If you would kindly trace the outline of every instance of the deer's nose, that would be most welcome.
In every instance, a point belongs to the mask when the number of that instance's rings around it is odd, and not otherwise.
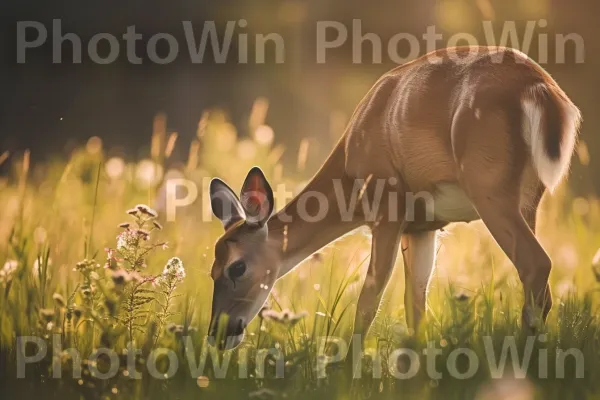
[[[209,344],[222,350],[229,349],[237,346],[241,341],[247,324],[245,318],[239,317],[229,321],[228,325],[227,325],[224,337],[220,338],[219,343],[217,343],[217,339],[219,322],[219,316],[214,322],[207,338]]]

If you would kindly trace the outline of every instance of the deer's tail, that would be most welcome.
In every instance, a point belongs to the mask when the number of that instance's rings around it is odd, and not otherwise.
[[[552,83],[537,83],[527,87],[521,98],[521,104],[523,112],[523,133],[525,142],[529,145],[534,166],[541,181],[549,191],[553,191],[568,171],[575,145],[581,120],[581,115],[579,110],[562,91],[558,86]]]

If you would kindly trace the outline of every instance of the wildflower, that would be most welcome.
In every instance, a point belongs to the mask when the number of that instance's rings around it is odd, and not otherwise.
[[[94,269],[99,267],[99,263],[98,265],[94,260],[90,260],[86,259],[77,263],[74,270],[81,273],[88,272]]]
[[[108,248],[104,250],[107,252],[107,258],[104,267],[105,268],[113,270],[116,270],[118,266],[117,262],[117,258],[115,257],[115,253],[113,249]]]
[[[155,218],[158,216],[158,213],[154,210],[148,206],[143,204],[140,204],[135,207],[140,213],[141,213],[150,217]]]
[[[124,252],[132,251],[139,245],[139,241],[140,237],[136,232],[128,229],[123,232],[117,236],[117,250]]]
[[[150,234],[148,231],[141,229],[137,229],[136,232],[143,240],[148,240],[150,236]]]
[[[62,308],[66,307],[66,303],[63,297],[63,296],[58,293],[54,293],[52,297],[52,298],[55,303],[57,307]]]
[[[152,221],[154,227],[159,230],[162,230],[162,225],[156,221]]]
[[[135,208],[131,209],[130,209],[126,211],[126,213],[133,216],[137,216],[138,212],[139,211]]]
[[[174,330],[173,331],[174,334],[178,337],[182,336],[184,331],[184,326],[182,325],[176,325]]]
[[[267,307],[265,306],[263,307],[262,307],[258,313],[259,318],[264,319],[264,315],[262,315],[266,312],[268,312],[271,310]]]
[[[72,270],[79,272],[83,272],[86,266],[84,262],[82,261],[77,263],[76,262],[75,268]]]
[[[50,322],[54,319],[55,313],[53,309],[41,309],[39,313],[41,318],[44,322]]]
[[[118,225],[121,229],[122,228],[128,229],[130,227],[130,223],[125,222],[127,223],[122,223]]]
[[[14,274],[18,266],[18,262],[14,260],[9,260],[7,261],[6,261],[2,269],[0,269],[0,283],[5,284],[11,281]]]
[[[177,325],[173,323],[170,323],[166,326],[166,330],[171,333],[174,333],[177,327]]]
[[[280,317],[279,313],[276,311],[269,309],[262,309],[260,313],[261,318],[266,319],[272,320],[279,319]]]
[[[295,313],[287,309],[285,309],[280,312],[277,312],[273,310],[268,310],[262,311],[261,316],[262,318],[276,322],[291,327],[298,323],[298,322],[309,314],[305,311],[299,313]]]
[[[130,273],[129,271],[129,277],[131,281],[136,282],[142,282],[147,280],[148,279],[142,276],[142,275],[135,271],[131,271]],[[146,265],[144,264],[143,266],[145,267]]]
[[[186,274],[182,261],[178,257],[174,257],[169,260],[164,268],[162,273],[155,282],[157,284],[163,284],[161,283],[171,284],[175,285],[181,282],[185,278]]]

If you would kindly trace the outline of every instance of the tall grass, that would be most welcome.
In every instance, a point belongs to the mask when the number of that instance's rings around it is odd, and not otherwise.
[[[223,229],[218,222],[202,222],[208,211],[206,179],[217,175],[238,186],[251,166],[260,165],[275,186],[283,182],[299,190],[308,176],[305,171],[309,141],[302,141],[297,170],[286,171],[280,160],[285,149],[275,144],[272,130],[263,123],[268,105],[263,99],[256,104],[249,121],[251,138],[238,138],[235,128],[221,111],[204,113],[186,165],[171,158],[177,145],[177,134],[167,132],[165,115],[156,118],[149,157],[135,162],[106,155],[97,137],[73,153],[68,161],[29,168],[29,155],[15,156],[11,174],[0,179],[0,263],[2,267],[0,306],[0,381],[6,397],[43,398],[189,398],[198,397],[303,398],[368,398],[372,397],[508,399],[599,397],[600,359],[597,282],[591,262],[600,244],[600,200],[592,198],[572,198],[565,187],[542,204],[538,235],[555,262],[551,278],[556,305],[532,346],[531,367],[523,380],[506,368],[501,379],[492,379],[493,372],[483,362],[488,344],[499,354],[506,337],[514,337],[518,348],[524,352],[530,338],[520,329],[521,287],[513,267],[497,247],[481,223],[454,225],[443,233],[429,299],[427,318],[416,335],[407,335],[404,321],[402,264],[399,260],[372,333],[382,360],[365,358],[360,365],[360,379],[351,379],[358,372],[350,359],[329,365],[325,379],[318,375],[320,337],[336,336],[350,342],[356,302],[369,256],[369,232],[362,229],[327,247],[277,283],[268,302],[270,310],[253,321],[240,348],[219,355],[205,341],[210,315],[212,283],[209,273],[213,257],[211,248]],[[421,353],[433,344],[441,351],[433,364],[443,377],[431,379],[424,367],[410,380],[397,379],[387,366],[392,351],[401,346]],[[195,203],[178,211],[175,222],[165,221],[165,179],[182,176],[197,183],[200,195]],[[50,349],[42,361],[27,365],[25,379],[17,379],[18,336],[40,336]],[[469,348],[481,357],[482,366],[467,380],[450,377],[447,361],[454,349]],[[162,380],[151,376],[145,364],[156,347],[174,350],[181,364],[175,376]],[[577,380],[575,364],[567,362],[563,379],[556,376],[556,350],[578,348],[585,354],[585,376]],[[94,369],[105,371],[111,363],[105,355],[89,361],[101,347],[116,349],[121,366],[117,376],[106,380],[93,375]],[[136,379],[126,367],[130,345],[141,351],[131,357],[142,379]],[[205,367],[191,374],[188,359],[201,360],[208,355]],[[162,373],[169,372],[166,356],[155,362]],[[464,357],[455,361],[461,372],[470,367]],[[548,377],[542,377],[545,364],[539,360],[548,353]],[[277,378],[280,356],[283,360],[283,378]],[[81,361],[67,351],[68,347],[80,351]],[[218,362],[230,364],[221,377]],[[325,346],[326,355],[335,353],[335,345]],[[61,345],[62,351],[52,351],[53,339]],[[62,372],[62,379],[51,378],[58,369]],[[35,346],[26,347],[26,355],[35,352]],[[81,366],[81,378],[71,378]],[[409,367],[405,359],[397,369]],[[186,267],[182,276],[179,259]]]

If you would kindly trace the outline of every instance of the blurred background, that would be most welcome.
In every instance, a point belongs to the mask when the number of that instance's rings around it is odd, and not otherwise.
[[[172,2],[152,0],[120,2],[112,1],[83,1],[3,0],[0,5],[0,88],[0,150],[13,153],[29,148],[34,162],[70,152],[93,136],[101,137],[110,155],[138,159],[149,154],[154,115],[161,112],[167,114],[166,130],[178,133],[178,143],[171,160],[185,160],[189,146],[196,136],[202,111],[217,107],[225,111],[242,138],[250,134],[245,123],[257,98],[263,98],[270,103],[266,123],[277,132],[276,141],[286,147],[282,160],[284,166],[295,162],[301,140],[306,139],[311,144],[307,162],[307,173],[316,170],[341,132],[354,107],[378,77],[395,65],[385,54],[380,64],[371,61],[372,44],[363,44],[363,63],[352,63],[351,39],[341,48],[328,50],[326,64],[316,63],[317,21],[339,21],[351,30],[353,19],[361,19],[363,33],[376,33],[384,43],[394,34],[405,32],[421,38],[431,24],[445,37],[436,44],[443,48],[452,34],[459,32],[472,34],[485,44],[481,20],[493,20],[498,37],[504,21],[516,21],[520,40],[524,35],[526,21],[547,20],[547,28],[536,28],[536,33],[548,33],[549,62],[543,64],[583,112],[583,157],[574,162],[571,184],[581,194],[599,193],[600,181],[584,171],[598,171],[600,158],[588,157],[600,148],[600,139],[595,135],[600,123],[595,107],[600,99],[600,41],[597,28],[598,2],[590,0],[373,0],[368,2],[341,0],[287,0],[223,1],[183,0]],[[118,61],[109,65],[95,65],[85,53],[81,64],[52,64],[52,21],[61,18],[63,33],[76,33],[85,42],[96,33],[107,32],[120,38],[132,24],[143,37],[135,49],[142,56],[148,39],[156,33],[169,33],[179,40],[181,54],[175,63],[157,66],[145,57],[142,65],[133,65],[127,61],[123,41]],[[205,21],[215,21],[221,36],[227,21],[247,20],[247,27],[237,31],[252,34],[277,32],[285,40],[285,63],[276,63],[274,52],[267,53],[265,65],[237,63],[235,39],[227,64],[215,64],[210,56],[203,64],[191,64],[187,50],[181,21],[191,20],[199,33]],[[45,46],[27,51],[27,64],[16,63],[16,39],[17,21],[41,21],[49,30],[49,38]],[[585,45],[585,63],[575,63],[575,48],[567,46],[566,64],[554,63],[555,33],[581,35]],[[537,35],[533,37],[529,55],[538,61]],[[63,46],[63,60],[72,60],[72,47],[67,41]],[[421,41],[420,56],[426,52],[425,43]],[[580,162],[591,164],[589,169],[581,168]],[[408,50],[400,48],[399,54],[407,54]]]

